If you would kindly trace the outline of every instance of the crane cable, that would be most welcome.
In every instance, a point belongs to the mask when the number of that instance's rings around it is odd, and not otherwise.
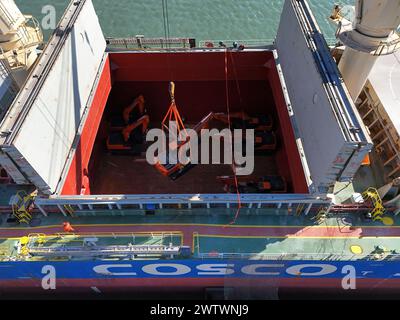
[[[169,0],[162,0],[162,5],[163,15],[164,33],[165,39],[167,42],[168,47],[169,45],[170,31],[169,20],[168,1]]]
[[[166,43],[167,51],[171,49],[170,36],[170,24],[169,17],[168,0],[162,0],[162,8],[163,20],[164,36]],[[166,62],[170,75],[171,82],[172,81],[174,81],[174,71],[171,60],[171,53],[167,52]]]
[[[225,75],[226,105],[227,109],[228,119],[229,130],[232,131],[232,128],[230,114],[231,116],[230,109],[229,89],[228,68],[228,48],[226,48],[225,51]],[[228,224],[233,226],[236,222],[239,216],[242,205],[241,200],[241,195],[239,191],[239,184],[236,172],[236,166],[233,153],[232,154],[232,158],[233,156],[232,162],[233,162],[232,166],[234,177],[236,189],[237,196],[238,206],[234,219]]]
[[[226,48],[225,53],[225,70],[226,98],[226,102],[228,117],[229,129],[231,132],[232,126],[231,127],[230,109],[229,89],[228,68],[228,48]],[[167,45],[170,47],[169,41],[170,33],[169,19],[168,4],[168,0],[162,0],[163,11],[164,31],[165,37],[167,41]],[[235,224],[239,216],[242,205],[241,200],[241,195],[239,191],[239,184],[236,172],[236,165],[233,157],[233,162],[232,166],[237,194],[238,208],[236,212],[235,216],[233,220],[229,225]],[[241,103],[242,105],[242,98],[238,81],[237,79],[237,87]],[[171,69],[170,61],[168,56],[168,64]],[[172,78],[173,80],[173,70],[169,70],[171,71]],[[232,63],[234,66],[233,58],[231,55]],[[237,76],[235,68],[235,76]]]
[[[240,105],[242,113],[243,115],[244,111],[244,103],[240,87],[240,85],[237,70],[235,62],[233,56],[232,52],[230,52],[230,57],[234,73],[235,80],[238,94],[239,96]]]

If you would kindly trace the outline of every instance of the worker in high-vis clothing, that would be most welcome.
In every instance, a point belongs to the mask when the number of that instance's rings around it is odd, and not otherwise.
[[[71,222],[64,222],[63,224],[63,228],[64,232],[69,233],[71,233],[75,231],[75,230],[70,223]]]

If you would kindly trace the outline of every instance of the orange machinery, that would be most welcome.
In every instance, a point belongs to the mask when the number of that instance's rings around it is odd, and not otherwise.
[[[224,185],[224,190],[229,193],[235,193],[238,191],[241,193],[287,193],[287,185],[286,181],[283,177],[279,176],[265,176],[261,177],[249,176],[237,176],[236,178],[233,176],[221,176],[216,178]],[[236,179],[237,181],[237,188],[236,185]]]

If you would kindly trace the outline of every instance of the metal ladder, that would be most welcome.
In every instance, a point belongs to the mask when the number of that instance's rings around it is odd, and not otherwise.
[[[388,126],[387,121],[382,116],[379,110],[381,106],[381,102],[373,98],[370,87],[365,87],[360,97],[362,101],[357,107],[365,125],[366,125],[371,133],[371,138],[375,145],[375,147],[383,161],[383,166],[387,168],[389,173],[386,175],[390,178],[396,178],[400,171],[400,146],[395,136],[393,136],[392,129]]]
[[[371,187],[366,190],[362,195],[363,198],[365,202],[371,201],[374,207],[374,209],[369,213],[371,214],[374,221],[383,221],[383,216],[386,210],[384,206],[383,207],[383,202],[377,190],[377,189]]]
[[[28,224],[31,222],[32,218],[31,210],[34,202],[35,196],[34,196],[30,194],[29,195],[24,191],[19,191],[16,195],[11,198],[10,203],[12,207],[13,216],[17,219],[20,224],[24,223]]]

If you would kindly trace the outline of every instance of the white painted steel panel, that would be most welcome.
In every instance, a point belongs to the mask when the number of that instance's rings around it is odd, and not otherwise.
[[[23,122],[20,126],[11,144],[19,151],[33,169],[47,185],[51,192],[55,191],[76,134],[81,123],[81,119],[93,87],[106,47],[105,40],[98,19],[91,1],[86,1],[75,22],[56,60],[47,76],[43,85],[33,103]]]
[[[374,67],[369,77],[369,80],[391,120],[400,136],[400,52],[394,53],[396,54],[380,57]]]
[[[357,170],[363,158],[372,146],[354,106],[350,100],[347,91],[341,83],[337,69],[328,50],[322,51],[319,46],[327,45],[320,34],[314,18],[305,1],[298,1],[286,0],[277,36],[276,43],[278,54],[278,61],[281,65],[291,101],[296,124],[295,129],[296,138],[301,139],[310,172],[310,188],[312,192],[325,192],[329,186],[338,180],[345,179],[350,180]],[[351,163],[351,170],[346,166]],[[341,175],[346,171],[346,177]],[[297,6],[301,6],[300,13]],[[355,160],[360,162],[355,165]],[[330,59],[332,63],[327,63]]]
[[[12,74],[7,60],[0,60],[0,118],[2,118],[14,100],[19,90],[14,78]]]
[[[0,33],[6,34],[13,31],[17,30],[20,25],[25,21],[25,18],[13,0],[0,0]]]

